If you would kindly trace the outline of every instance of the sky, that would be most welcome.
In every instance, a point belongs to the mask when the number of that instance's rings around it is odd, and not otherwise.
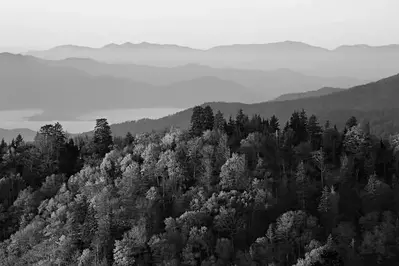
[[[46,49],[59,45],[70,44],[94,47],[100,47],[109,43],[146,42],[183,45],[195,48],[206,49],[214,46],[238,43],[266,43],[292,40],[332,49],[343,44],[358,44],[381,45],[399,43],[399,17],[396,12],[399,8],[399,0],[221,0],[66,0],[0,0],[0,47],[11,52],[28,49]]]

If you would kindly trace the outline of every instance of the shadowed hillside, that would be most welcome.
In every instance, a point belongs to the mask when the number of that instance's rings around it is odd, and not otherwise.
[[[294,93],[284,94],[273,100],[275,101],[280,101],[295,100],[305,98],[313,97],[317,97],[327,95],[343,90],[344,89],[338,88],[324,87],[318,90],[298,93]]]
[[[70,58],[65,60],[55,61],[44,61],[53,66],[66,66],[78,69],[95,76],[101,76],[101,75],[132,79],[132,80],[160,86],[173,84],[179,82],[205,77],[213,77],[234,82],[243,86],[264,96],[264,100],[270,100],[282,94],[289,93],[297,93],[319,89],[323,87],[332,87],[347,88],[366,83],[368,81],[347,77],[325,77],[309,76],[287,69],[279,69],[267,71],[226,68],[212,68],[204,65],[194,64],[189,64],[181,66],[168,68],[164,67],[147,66],[131,64],[111,64],[98,62],[90,59]]]
[[[329,120],[333,121],[341,127],[349,116],[354,115],[360,119],[367,118],[372,121],[381,128],[381,123],[393,123],[387,127],[393,131],[394,130],[399,130],[399,120],[397,116],[399,109],[398,101],[399,97],[399,74],[391,77],[331,94],[323,96],[288,101],[276,102],[266,102],[255,104],[229,103],[221,102],[212,102],[203,105],[210,105],[214,111],[219,110],[228,118],[230,115],[235,116],[238,110],[241,109],[248,115],[260,114],[263,117],[271,117],[274,113],[280,120],[284,124],[295,110],[306,109],[308,114],[315,114],[322,120]],[[112,128],[115,135],[124,135],[128,132],[136,133],[162,129],[169,126],[186,127],[189,125],[192,109],[188,109],[174,115],[155,120],[149,120],[149,119],[112,125]]]

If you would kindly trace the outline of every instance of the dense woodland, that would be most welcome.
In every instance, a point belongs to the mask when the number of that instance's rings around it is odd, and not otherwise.
[[[317,117],[302,110],[293,113],[287,123],[281,125],[275,116],[264,118],[258,115],[248,117],[241,109],[236,116],[225,120],[222,112],[214,112],[210,106],[193,108],[190,130],[174,128],[163,131],[114,138],[106,119],[98,119],[93,136],[68,138],[60,124],[43,126],[32,143],[25,142],[19,135],[10,143],[1,142],[0,219],[0,265],[23,265],[155,265],[159,266],[196,265],[278,266],[283,265],[396,265],[399,256],[399,134],[381,138],[374,136],[368,121],[357,121],[356,117],[348,117],[345,127],[337,128],[333,121],[319,124]]]

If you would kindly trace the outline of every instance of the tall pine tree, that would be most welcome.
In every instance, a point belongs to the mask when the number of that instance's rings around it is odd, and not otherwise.
[[[105,154],[109,152],[112,147],[113,143],[112,135],[110,126],[109,125],[107,119],[103,118],[96,120],[96,124],[94,132],[94,136],[93,140],[95,147],[95,151],[98,155],[102,157],[106,155]]]
[[[214,116],[212,108],[208,105],[203,109],[203,131],[208,130],[212,130],[214,125]]]
[[[193,108],[193,112],[191,118],[191,125],[190,132],[192,136],[201,136],[203,131],[204,125],[204,118],[203,120],[204,114],[204,108],[203,108],[200,106],[196,106]]]

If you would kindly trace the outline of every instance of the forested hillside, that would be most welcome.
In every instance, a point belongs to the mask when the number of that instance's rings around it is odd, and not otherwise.
[[[297,100],[264,102],[253,104],[247,104],[232,102],[215,102],[204,104],[209,105],[215,110],[219,110],[224,113],[226,119],[235,115],[238,110],[241,109],[250,116],[258,114],[265,118],[274,115],[283,123],[289,120],[292,113],[296,110],[300,110],[304,108],[310,113],[317,115],[320,121],[324,123],[328,120],[333,121],[341,131],[345,125],[347,117],[356,116],[360,122],[365,119],[370,122],[372,133],[380,137],[386,137],[399,131],[399,116],[398,118],[399,107],[397,99],[399,99],[399,74],[391,77],[370,83],[348,89],[317,97],[302,98]],[[115,135],[120,136],[124,135],[128,132],[137,133],[141,133],[153,130],[160,130],[170,126],[175,126],[181,128],[188,128],[192,109],[189,109],[170,116],[154,120],[148,119],[112,125],[113,131]]]
[[[338,129],[334,120],[321,124],[316,116],[299,109],[291,114],[286,124],[280,123],[276,116],[247,115],[241,110],[229,119],[209,106],[197,106],[192,109],[189,130],[172,128],[162,131],[133,135],[129,133],[123,138],[114,138],[106,119],[98,119],[92,137],[67,138],[61,124],[42,126],[33,143],[27,144],[19,135],[10,143],[1,142],[0,219],[0,265],[111,265],[115,266],[136,265],[235,265],[239,266],[288,265],[306,266],[321,265],[396,265],[399,258],[399,133],[383,139],[374,136],[369,123],[359,123],[357,117],[346,117],[345,127]]]
[[[327,95],[344,90],[345,89],[328,87],[323,87],[323,88],[313,91],[309,91],[297,93],[292,93],[284,94],[273,100],[276,101],[281,101],[294,100],[303,98],[316,97]]]

